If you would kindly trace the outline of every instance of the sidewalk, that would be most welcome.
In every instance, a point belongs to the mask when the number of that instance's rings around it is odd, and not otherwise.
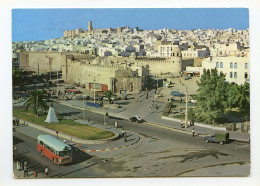
[[[123,106],[127,108],[125,109],[120,108],[114,109],[106,109],[89,107],[84,109],[97,113],[102,114],[108,113],[110,117],[111,116],[124,119],[129,120],[130,117],[135,116],[139,116],[145,120],[144,124],[151,124],[160,127],[168,128],[177,131],[189,134],[191,134],[193,127],[196,134],[200,136],[204,136],[213,134],[216,132],[220,132],[227,131],[222,127],[212,127],[212,125],[208,125],[200,124],[190,127],[185,128],[181,128],[180,122],[181,120],[172,121],[162,117],[162,111],[166,103],[162,102],[153,102],[159,106],[159,109],[157,110],[151,105],[154,95],[154,91],[150,91],[148,99],[146,99],[146,96],[142,96],[137,100],[121,100],[116,102],[120,103],[123,102],[127,103]],[[230,139],[245,142],[249,142],[250,138],[250,134],[246,133],[242,133],[237,131],[229,131]],[[59,101],[60,104],[76,108],[82,110],[83,108],[82,102],[80,104],[75,101]],[[152,107],[152,112],[150,112],[150,107]],[[144,95],[143,93],[139,95]]]

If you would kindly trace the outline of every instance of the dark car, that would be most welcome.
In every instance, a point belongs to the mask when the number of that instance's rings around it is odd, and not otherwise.
[[[229,133],[218,133],[214,134],[210,136],[206,136],[204,139],[206,143],[210,142],[224,144],[224,143],[228,143],[229,141]]]
[[[144,122],[143,118],[142,120],[141,117],[137,116],[133,116],[135,117],[131,117],[130,120],[130,121],[139,123]]]
[[[180,91],[172,91],[171,94],[173,96],[177,96],[181,97],[185,94],[178,92]]]

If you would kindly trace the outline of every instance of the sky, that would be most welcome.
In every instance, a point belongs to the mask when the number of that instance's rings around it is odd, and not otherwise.
[[[204,29],[225,29],[230,28],[241,29],[245,29],[249,28],[249,12],[247,8],[171,8],[167,9],[161,8],[136,8],[128,9],[124,8],[110,9],[93,9],[12,9],[12,41],[35,41],[53,39],[63,37],[63,30],[73,30],[80,28],[87,30],[88,25],[88,21],[92,21],[94,29],[101,28],[113,28],[127,26],[133,28],[138,27],[145,30],[151,29],[156,30],[165,28],[181,30]]]

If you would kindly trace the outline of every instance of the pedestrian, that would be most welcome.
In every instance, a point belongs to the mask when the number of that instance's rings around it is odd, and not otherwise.
[[[24,177],[28,177],[28,171],[26,166],[24,169]]]
[[[22,158],[20,161],[20,167],[22,171],[24,168],[24,160]]]
[[[21,170],[20,167],[20,161],[17,160],[16,166],[17,164],[17,170],[20,171]]]
[[[127,136],[126,132],[124,132],[124,137],[126,143],[127,141]]]
[[[17,149],[15,145],[14,147],[13,154],[13,158],[15,158],[16,157]]]
[[[152,113],[152,107],[150,107],[150,113]]]
[[[17,125],[19,125],[19,117],[17,117]]]
[[[156,105],[157,112],[158,114],[158,111],[159,107],[157,106]]]
[[[25,159],[24,164],[24,169],[27,169],[27,161]]]
[[[119,122],[115,121],[115,128],[118,128],[118,123]]]
[[[195,135],[195,131],[193,127],[192,132],[193,138]]]
[[[45,174],[45,176],[46,178],[48,174],[48,170],[47,165],[44,170]]]
[[[123,128],[122,130],[122,135],[123,139],[125,135],[125,132]]]

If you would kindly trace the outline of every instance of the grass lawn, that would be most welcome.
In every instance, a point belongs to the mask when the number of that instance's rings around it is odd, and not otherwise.
[[[39,112],[39,116],[37,118],[32,111],[25,112],[24,109],[13,109],[13,116],[17,116],[21,119],[40,125],[53,130],[57,131],[57,130],[65,134],[75,137],[88,140],[94,140],[105,139],[113,136],[114,134],[111,132],[107,131],[97,128],[86,125],[81,124],[69,119],[63,119],[58,117],[59,121],[59,123],[52,123],[50,124],[43,121],[47,118],[47,113],[41,112]]]

